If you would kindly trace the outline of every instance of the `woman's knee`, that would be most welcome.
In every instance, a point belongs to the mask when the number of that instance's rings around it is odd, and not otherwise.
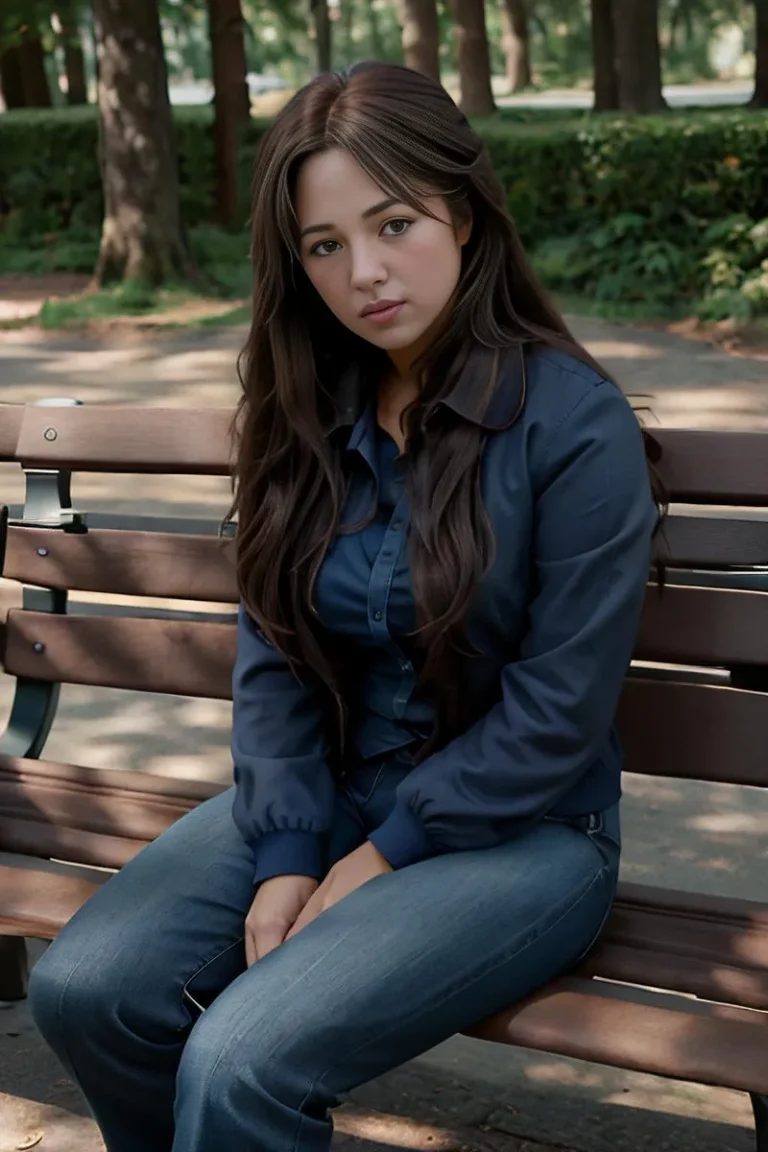
[[[312,1050],[319,1056],[309,1035],[294,1033],[279,1011],[272,1011],[268,1000],[236,1004],[236,997],[224,995],[196,1023],[185,1045],[177,1077],[177,1092],[180,1101],[196,1101],[208,1110],[227,1109],[233,1100],[246,1095],[260,1098],[263,1103],[271,1100],[294,1109],[306,1095],[313,1071]]]
[[[54,1046],[58,1035],[90,1035],[107,1030],[121,1019],[129,1019],[136,1014],[142,1004],[148,1005],[157,995],[157,979],[151,979],[147,969],[148,949],[130,946],[122,934],[96,930],[92,923],[89,931],[78,931],[74,924],[52,943],[32,969],[29,986],[29,1010],[39,1030]]]
[[[33,968],[29,978],[28,1005],[34,1022],[46,1038],[53,1038],[59,1030],[66,1027],[69,1020],[76,1021],[81,1028],[96,1009],[104,992],[107,973],[94,970],[89,962],[87,949],[75,950],[65,940],[54,940]]]

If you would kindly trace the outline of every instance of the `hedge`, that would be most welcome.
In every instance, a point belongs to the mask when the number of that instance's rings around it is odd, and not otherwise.
[[[729,265],[735,259],[743,275],[763,274],[768,301],[768,243],[762,248],[768,208],[768,113],[732,109],[674,112],[652,117],[504,113],[477,124],[507,191],[509,203],[526,244],[536,252],[539,265],[552,287],[574,287],[598,296],[666,299],[741,291],[739,276]],[[11,112],[0,116],[0,238],[24,238],[97,227],[102,217],[95,108]],[[208,108],[176,108],[175,118],[183,215],[191,228],[209,220],[213,178],[212,111]],[[243,188],[247,191],[254,151],[265,124],[254,119],[244,133],[239,154]]]

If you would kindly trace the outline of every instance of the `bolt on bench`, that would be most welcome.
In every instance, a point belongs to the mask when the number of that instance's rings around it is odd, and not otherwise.
[[[228,699],[235,646],[234,614],[154,612],[99,605],[99,616],[67,603],[70,591],[236,605],[232,542],[218,537],[215,523],[85,515],[71,508],[70,481],[72,472],[219,475],[228,473],[230,411],[76,406],[70,404],[0,405],[0,461],[19,463],[27,479],[24,510],[2,520],[2,574],[23,586],[23,608],[10,611],[0,636],[4,670],[17,679],[11,717],[0,743],[0,998],[24,996],[26,976],[24,937],[52,938],[109,873],[96,870],[118,868],[191,807],[220,790],[215,784],[53,763],[40,759],[55,717],[59,684],[68,683]],[[667,569],[664,592],[650,585],[635,655],[619,713],[629,772],[768,788],[768,522],[731,509],[768,508],[768,434],[658,430],[653,433],[657,465],[672,501],[699,507],[669,518],[660,547]],[[471,1030],[475,1037],[751,1093],[760,1152],[768,1147],[768,904],[623,883],[605,932],[577,972]]]

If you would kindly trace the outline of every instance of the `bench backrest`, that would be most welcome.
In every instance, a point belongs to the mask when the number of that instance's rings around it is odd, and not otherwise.
[[[27,686],[73,683],[202,697],[229,698],[235,645],[234,608],[237,598],[232,541],[217,537],[215,521],[201,527],[193,521],[130,524],[130,518],[81,517],[68,506],[69,472],[226,475],[229,469],[230,410],[27,406],[5,405],[0,406],[0,461],[16,461],[26,471],[28,488],[24,522],[12,514],[7,530],[3,575],[27,586],[23,608],[10,611],[2,636],[4,670]],[[667,569],[664,591],[650,583],[632,669],[622,698],[619,721],[627,756],[626,769],[651,775],[768,786],[768,759],[763,751],[768,730],[768,514],[758,510],[768,509],[768,434],[653,429],[658,469],[674,507],[657,546]],[[66,591],[194,601],[220,606],[215,611],[134,613],[124,605],[81,614],[67,612]],[[42,740],[27,750],[36,756]]]

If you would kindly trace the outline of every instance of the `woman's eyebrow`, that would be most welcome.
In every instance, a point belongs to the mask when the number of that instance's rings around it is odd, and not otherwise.
[[[365,219],[375,216],[392,206],[401,202],[395,197],[389,197],[384,200],[379,202],[368,208],[362,214],[362,218]],[[335,226],[331,223],[320,223],[306,227],[301,233],[301,238],[314,233],[332,231]]]

